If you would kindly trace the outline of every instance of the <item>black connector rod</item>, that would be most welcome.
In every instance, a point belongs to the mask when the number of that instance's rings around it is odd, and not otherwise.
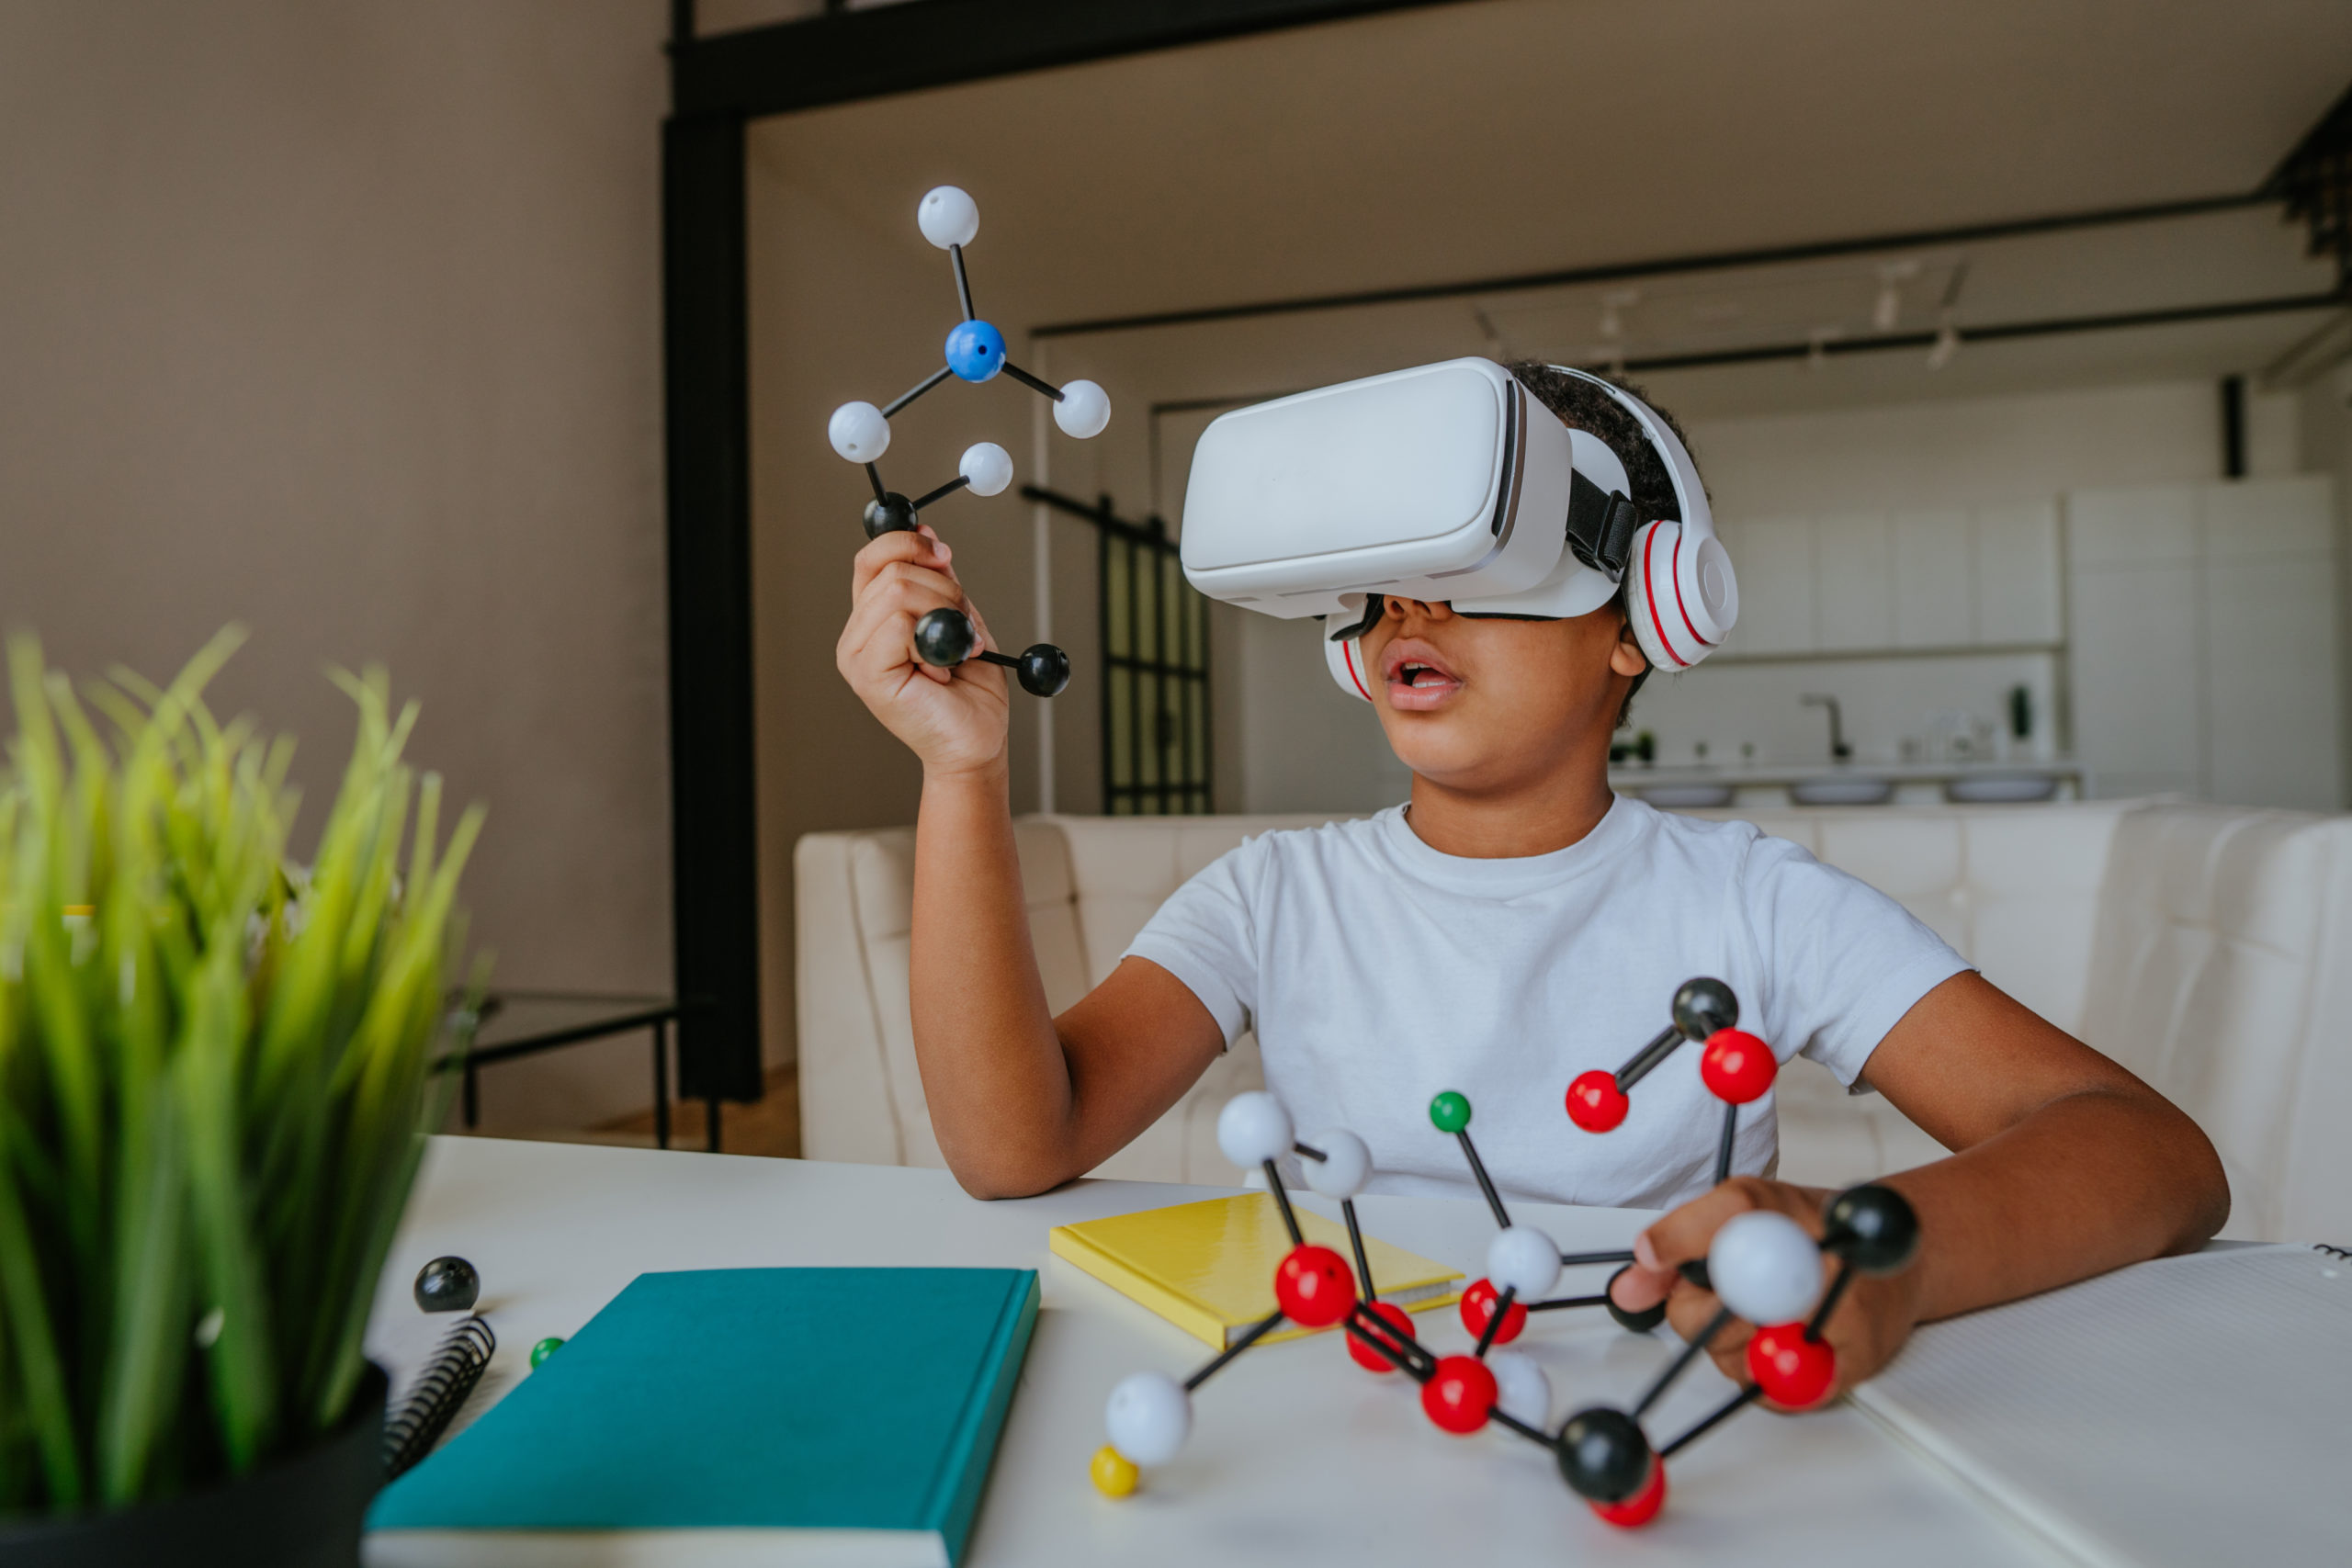
[[[1531,1313],[1572,1308],[1606,1305],[1610,1298],[1604,1293],[1591,1295],[1550,1299],[1525,1303],[1525,1310]]]
[[[911,503],[913,510],[919,513],[922,509],[952,493],[967,486],[970,481],[967,476],[960,474],[956,478],[921,497]]]
[[[1483,1360],[1514,1301],[1515,1287],[1506,1287],[1498,1295],[1487,1322],[1481,1333],[1474,1353],[1475,1358]]]
[[[1808,1341],[1819,1342],[1825,1325],[1849,1285],[1854,1273],[1852,1264],[1841,1260],[1838,1270],[1805,1327],[1804,1337]]]
[[[888,493],[878,473],[878,467],[873,461],[864,465],[873,489],[876,500],[888,503]]]
[[[1062,390],[1023,370],[1007,359],[1002,366],[1004,372],[1032,389],[1048,397],[1057,403],[1065,399]]]
[[[1563,1268],[1591,1265],[1623,1264],[1636,1261],[1635,1254],[1630,1249],[1560,1254]]]
[[[963,320],[968,321],[975,320],[976,316],[966,265],[960,243],[948,247]]]
[[[1418,1382],[1426,1383],[1435,1373],[1436,1358],[1410,1335],[1396,1328],[1360,1302],[1351,1308],[1347,1323],[1356,1337]]]
[[[1720,1139],[1714,1173],[1714,1184],[1719,1186],[1728,1179],[1731,1171],[1738,1119],[1738,1104],[1726,1102],[1723,1129]]]
[[[1293,1146],[1294,1152],[1304,1157],[1313,1159],[1321,1164],[1329,1159],[1326,1153],[1313,1148],[1302,1143],[1295,1142]]]
[[[881,412],[886,420],[889,418],[945,379],[951,373],[951,368],[944,364],[938,370],[884,407]]]
[[[1520,1421],[1504,1411],[1498,1405],[1489,1411],[1491,1418],[1508,1429],[1547,1448],[1552,1447],[1552,1439],[1548,1435]]]
[[[1498,1228],[1509,1230],[1512,1224],[1501,1201],[1465,1128],[1455,1134],[1460,1142],[1477,1184],[1488,1205]]]
[[[1689,1342],[1652,1384],[1630,1413],[1636,1420],[1653,1405],[1731,1320],[1733,1314],[1729,1307],[1721,1308],[1699,1336]]]
[[[1341,1200],[1341,1208],[1358,1272],[1359,1283],[1359,1299],[1367,1303],[1376,1300],[1377,1295],[1357,1215],[1351,1199]]]
[[[1621,1094],[1627,1091],[1669,1055],[1686,1038],[1678,1026],[1669,1024],[1663,1032],[1647,1043],[1623,1066],[1614,1076],[1615,1086]]]
[[[1269,1159],[1263,1162],[1263,1168],[1268,1179],[1269,1189],[1277,1202],[1283,1222],[1294,1246],[1305,1246],[1304,1236],[1274,1160]]]
[[[1272,1314],[1254,1325],[1239,1338],[1227,1348],[1186,1380],[1183,1385],[1187,1392],[1193,1391],[1216,1372],[1283,1321],[1283,1314],[1278,1310]]]
[[[1657,1460],[1661,1461],[1686,1447],[1724,1420],[1760,1397],[1761,1390],[1758,1385],[1748,1384],[1724,1404],[1657,1451]]]

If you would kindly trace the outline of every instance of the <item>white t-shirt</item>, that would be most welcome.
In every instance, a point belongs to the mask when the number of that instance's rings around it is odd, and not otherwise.
[[[1470,1098],[1473,1138],[1494,1180],[1506,1193],[1566,1203],[1665,1208],[1702,1193],[1711,1183],[1724,1111],[1699,1078],[1700,1048],[1687,1042],[1633,1089],[1627,1120],[1609,1134],[1589,1134],[1567,1120],[1564,1097],[1570,1079],[1590,1068],[1617,1069],[1670,1021],[1670,998],[1683,980],[1707,975],[1727,982],[1741,1003],[1740,1026],[1770,1042],[1780,1060],[1805,1054],[1852,1086],[1882,1038],[1927,991],[1970,965],[1890,897],[1750,825],[1668,815],[1623,796],[1584,840],[1553,853],[1517,859],[1453,858],[1422,843],[1398,807],[1364,819],[1256,836],[1201,871],[1161,907],[1126,951],[1168,969],[1202,1000],[1231,1041],[1255,1025],[1269,1088],[1290,1111],[1303,1136],[1336,1125],[1363,1137],[1374,1159],[1374,1192],[1475,1196],[1464,1153],[1427,1118],[1431,1097],[1451,1089]],[[1770,1094],[1742,1108],[1734,1170],[1767,1174],[1777,1163],[1777,1115]]]

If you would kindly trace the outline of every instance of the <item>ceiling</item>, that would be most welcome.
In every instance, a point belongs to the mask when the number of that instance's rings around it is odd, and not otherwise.
[[[972,257],[987,310],[1007,328],[1756,248],[2251,191],[2352,81],[2352,5],[2318,0],[1478,0],[779,117],[753,127],[754,170],[890,243],[924,249],[908,217],[917,195],[943,180],[972,189],[985,215]],[[2335,276],[2267,207],[2152,224],[1569,289],[1521,289],[1260,330],[1268,346],[1308,334],[1443,340],[1452,353],[1510,350],[1586,361],[1870,335],[1891,281],[1896,331],[1932,331],[1956,272],[1953,314],[1962,326],[2323,292]],[[1939,391],[2044,380],[2081,363],[2135,377],[2257,367],[2324,318],[2309,314],[1967,349],[1965,374],[1925,383],[1915,353],[1901,385]],[[1838,358],[1809,380],[1807,401],[1886,396],[1891,371],[1848,369],[1877,355]],[[1781,386],[1804,369],[1782,364],[1723,376],[1722,389]],[[1272,372],[1236,370],[1235,392],[1263,390]]]

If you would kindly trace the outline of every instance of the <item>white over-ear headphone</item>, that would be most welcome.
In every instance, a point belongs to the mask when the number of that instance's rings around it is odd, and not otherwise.
[[[1654,668],[1672,672],[1693,667],[1722,644],[1736,621],[1738,604],[1736,578],[1727,553],[1715,535],[1704,490],[1686,447],[1665,420],[1638,398],[1595,375],[1555,365],[1551,369],[1593,383],[1633,416],[1667,469],[1680,521],[1649,520],[1634,530],[1620,573],[1600,580],[1625,583],[1628,615],[1638,645]],[[1377,617],[1371,614],[1336,628],[1325,620],[1327,665],[1336,683],[1351,694],[1371,702],[1374,678],[1363,664],[1359,639]],[[1458,614],[1530,615],[1546,588],[1580,575],[1588,580],[1606,570],[1604,562],[1580,560],[1564,547],[1562,567],[1542,588],[1501,600],[1456,601]],[[1552,616],[1586,614],[1607,600],[1569,586],[1564,598],[1556,591],[1543,606]],[[1621,465],[1586,458],[1586,451],[1602,445],[1584,432],[1571,431],[1578,452],[1577,468],[1614,470],[1604,477],[1621,478]],[[1525,400],[1532,419],[1542,406],[1531,397]]]

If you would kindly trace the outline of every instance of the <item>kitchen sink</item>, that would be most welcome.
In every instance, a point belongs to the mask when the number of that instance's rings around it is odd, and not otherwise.
[[[1810,777],[1797,781],[1790,786],[1790,795],[1796,804],[1817,806],[1860,806],[1884,804],[1892,795],[1894,786],[1890,779],[1860,774],[1838,774]]]

